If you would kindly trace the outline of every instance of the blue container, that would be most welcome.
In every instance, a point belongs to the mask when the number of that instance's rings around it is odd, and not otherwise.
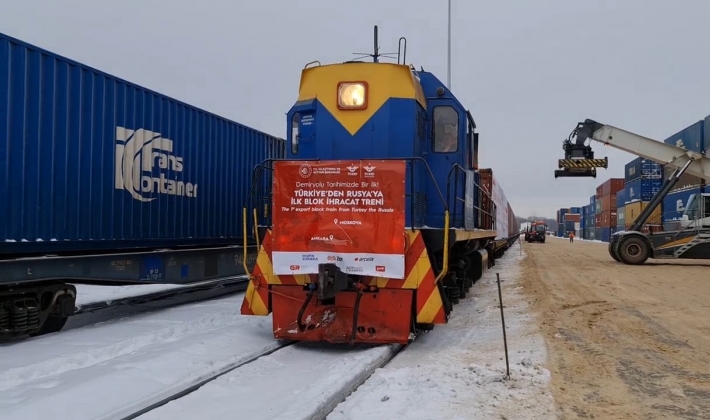
[[[264,159],[284,156],[284,141],[4,35],[0,34],[0,161],[4,166],[0,173],[0,254],[132,248],[145,248],[242,243],[242,207],[248,194],[253,167]]]
[[[616,207],[619,208],[624,206],[626,202],[626,192],[624,188],[616,193]]]
[[[597,212],[597,204],[596,197],[594,196],[592,196],[590,200],[590,210],[592,213],[590,214],[596,214]]]
[[[707,152],[710,151],[710,115],[708,115],[704,120],[704,146],[706,150],[706,155],[708,154]]]
[[[566,221],[564,225],[565,227],[565,231],[566,235],[570,232],[575,232],[575,223],[577,222],[570,221]]]
[[[667,138],[664,143],[673,145],[685,148],[685,149],[701,153],[705,150],[704,144],[705,128],[705,121],[701,120]]]
[[[586,221],[587,219],[583,214],[580,219],[580,230],[584,230],[586,226]]]
[[[596,195],[592,195],[590,198],[589,205],[594,205],[596,201]]]
[[[645,178],[639,178],[626,184],[625,189],[626,202],[628,203],[636,201],[650,201],[656,193],[660,192],[663,182],[663,178],[657,178],[651,179]]]
[[[570,213],[573,214],[581,214],[581,207],[571,207],[570,209]]]
[[[596,239],[603,241],[604,242],[610,242],[611,235],[617,231],[618,230],[614,227],[605,227],[597,229],[600,231],[600,235],[601,236]]]
[[[642,177],[647,178],[663,178],[663,167],[661,164],[654,161],[639,157],[633,160],[625,165],[625,183],[627,183]]]
[[[558,237],[565,237],[565,230],[563,225],[558,225],[558,229],[557,234]]]
[[[679,222],[687,204],[689,197],[693,194],[697,194],[702,193],[703,189],[699,187],[673,191],[665,197],[663,204],[663,223]]]

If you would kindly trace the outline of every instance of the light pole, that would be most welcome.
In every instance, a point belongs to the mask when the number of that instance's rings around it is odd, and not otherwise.
[[[447,60],[447,86],[450,91],[451,87],[451,0],[448,0],[448,25]]]

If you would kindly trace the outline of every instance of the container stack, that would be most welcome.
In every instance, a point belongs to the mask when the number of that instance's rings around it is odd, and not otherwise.
[[[617,192],[616,200],[617,216],[617,231],[621,231],[625,230],[625,211],[626,199],[625,188]]]
[[[594,230],[595,223],[594,218],[594,214],[592,210],[592,205],[588,204],[583,207],[583,215],[582,238],[587,240],[591,239],[590,233],[590,229]]]
[[[599,186],[595,195],[591,197],[588,205],[558,210],[558,236],[566,236],[573,227],[578,237],[589,240],[609,241],[613,233],[620,230],[628,230],[636,219],[650,203],[651,199],[660,191],[664,182],[675,168],[665,167],[659,163],[639,157],[626,164],[624,178],[612,178]],[[667,230],[676,230],[680,228],[680,221],[688,205],[690,194],[710,193],[710,188],[703,178],[684,174],[673,189],[647,220],[641,231],[646,233]],[[664,143],[684,148],[689,151],[710,155],[710,114],[704,119],[693,124],[665,139]],[[575,214],[579,214],[579,224],[573,224],[576,218]]]
[[[687,205],[690,195],[707,192],[707,188],[703,179],[686,173],[682,175],[672,191],[664,199],[662,211],[662,222],[663,230],[676,230],[680,228],[680,220]],[[708,138],[710,134],[710,115],[703,120],[697,122],[682,130],[666,139],[664,143],[683,147],[689,150],[700,153],[710,151]],[[667,167],[664,170],[666,178],[670,176],[675,168]]]
[[[608,242],[612,233],[616,232],[617,224],[617,210],[616,206],[617,200],[617,192],[624,188],[624,178],[611,178],[599,186],[596,191],[596,199],[598,211],[596,215],[596,238],[601,241]]]
[[[659,163],[649,160],[641,158],[636,158],[625,166],[625,204],[624,217],[625,229],[628,229],[634,221],[648,204],[655,194],[659,192],[663,183],[663,167]],[[662,224],[661,209],[659,205],[654,211],[647,221],[646,225],[642,230],[647,232],[650,226],[655,231],[660,230]]]
[[[580,228],[581,220],[581,213],[566,213],[564,217],[565,221],[564,226],[565,224],[565,236],[569,236],[570,232],[574,232],[576,237],[580,237],[581,233],[579,232]],[[580,208],[574,208],[578,210]]]
[[[565,225],[565,215],[570,212],[570,208],[563,208],[557,211],[557,216],[556,220],[558,225],[558,228],[556,236],[560,237],[564,237],[567,236],[567,233]]]
[[[589,214],[588,212],[589,219],[586,227],[589,231],[588,235],[590,240],[596,240],[596,220],[597,208],[596,195],[590,196],[589,210]]]
[[[582,208],[581,206],[580,228],[580,232],[578,236],[579,238],[586,239],[586,232],[587,210],[587,206],[583,206]]]

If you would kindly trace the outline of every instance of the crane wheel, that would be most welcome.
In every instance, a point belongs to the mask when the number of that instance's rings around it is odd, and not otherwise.
[[[632,265],[641,265],[649,258],[650,254],[649,243],[642,238],[637,236],[631,236],[622,239],[616,249],[621,262]]]
[[[620,262],[622,262],[617,252],[616,241],[613,241],[609,243],[608,249],[609,253],[615,261]]]

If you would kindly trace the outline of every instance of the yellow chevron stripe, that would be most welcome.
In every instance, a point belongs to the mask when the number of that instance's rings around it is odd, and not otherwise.
[[[417,315],[417,322],[422,323],[432,323],[434,320],[437,314],[443,306],[443,301],[439,292],[438,287],[435,287],[424,306],[421,310]]]
[[[426,248],[422,252],[418,259],[418,260],[407,277],[402,287],[404,289],[416,289],[418,288],[427,272],[431,269],[430,263]]]
[[[258,315],[265,316],[269,314],[266,304],[256,290],[255,283],[254,285],[255,280],[250,280],[248,284],[247,289],[245,295],[245,299],[247,300],[249,308],[252,310],[254,315]]]

